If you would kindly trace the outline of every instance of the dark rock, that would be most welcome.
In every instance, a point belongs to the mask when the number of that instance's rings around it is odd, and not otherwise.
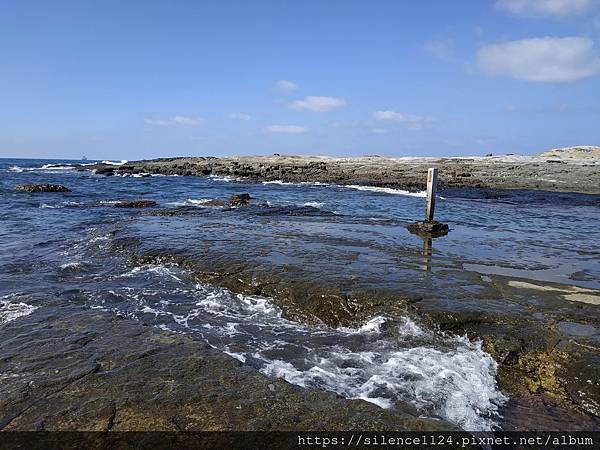
[[[0,371],[3,375],[0,403],[0,431],[63,430],[100,431],[193,431],[280,430],[454,430],[454,426],[442,420],[422,418],[407,405],[392,410],[382,409],[366,401],[344,399],[335,394],[291,385],[283,380],[270,378],[201,342],[180,334],[164,332],[111,314],[67,305],[41,308],[29,316],[0,327]],[[68,448],[89,448],[80,444]]]
[[[426,237],[439,237],[447,235],[449,231],[449,228],[447,224],[436,221],[424,221],[420,222],[415,222],[411,224],[407,227],[411,233]]]
[[[97,174],[101,174],[103,175],[110,176],[114,175],[115,168],[111,166],[103,166],[96,169],[95,169]]]
[[[21,185],[15,186],[15,190],[19,192],[71,192],[71,190],[66,187],[62,185],[56,184],[25,184]]]
[[[150,200],[134,200],[130,201],[120,201],[111,205],[114,207],[117,208],[144,208],[157,206],[157,202]]]
[[[241,193],[243,194],[236,194],[231,197],[228,203],[232,206],[244,206],[248,205],[251,198],[250,194],[246,193]]]

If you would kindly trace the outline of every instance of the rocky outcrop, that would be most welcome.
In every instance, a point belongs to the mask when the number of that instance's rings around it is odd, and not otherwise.
[[[540,157],[557,159],[561,160],[576,159],[595,160],[600,161],[600,146],[576,146],[570,147],[557,148],[543,152],[538,154]]]
[[[20,192],[30,192],[34,193],[41,192],[71,192],[71,190],[63,185],[55,184],[25,184],[21,185],[17,185],[15,188],[15,191]]]
[[[440,237],[448,234],[449,230],[448,224],[443,223],[436,221],[421,221],[419,222],[415,222],[407,226],[407,228],[411,233],[419,235],[423,237]]]
[[[439,168],[439,189],[458,188],[515,189],[536,189],[552,191],[592,193],[600,194],[600,162],[588,159],[563,159],[561,165],[546,157],[504,156],[460,158],[389,158],[372,156],[368,157],[344,158],[313,156],[283,156],[272,156],[215,158],[192,157],[184,158],[169,158],[132,162],[118,166],[99,164],[91,166],[78,166],[78,170],[93,170],[103,175],[156,174],[192,176],[216,175],[251,181],[318,182],[345,185],[365,185],[415,191],[424,191],[428,167]]]
[[[249,204],[251,199],[251,198],[250,194],[246,193],[241,193],[243,194],[236,194],[232,196],[229,200],[229,202],[230,206],[234,207],[245,206]]]
[[[126,431],[325,430],[425,430],[456,429],[442,420],[418,418],[409,405],[393,410],[384,410],[362,400],[348,400],[331,393],[297,387],[279,379],[268,378],[249,366],[186,336],[162,331],[109,313],[63,305],[40,308],[30,315],[0,327],[0,372],[2,376],[2,394],[0,398],[0,431],[35,430]]]
[[[119,201],[111,204],[112,207],[119,208],[144,208],[153,207],[157,206],[157,202],[150,200],[130,200],[126,201]]]
[[[398,258],[397,249],[380,246],[358,236],[342,238],[316,234],[304,235],[286,234],[280,228],[277,240],[254,234],[247,236],[235,230],[236,239],[228,239],[227,225],[219,226],[215,216],[215,225],[189,234],[208,244],[201,249],[162,240],[160,234],[140,238],[118,237],[113,241],[112,250],[126,256],[135,264],[173,262],[187,269],[196,280],[227,288],[238,293],[271,297],[288,318],[310,324],[334,327],[359,325],[376,315],[391,317],[407,315],[432,328],[482,341],[484,349],[498,362],[500,387],[519,405],[537,405],[536,422],[541,429],[551,421],[559,428],[575,416],[584,430],[597,425],[600,414],[600,387],[592,374],[600,369],[600,311],[595,305],[566,301],[555,292],[546,288],[525,291],[508,278],[491,276],[484,282],[479,275],[448,264],[438,264],[437,273],[446,272],[445,276],[436,278],[438,285],[434,290],[431,284],[406,278],[398,268],[398,264],[415,264]],[[421,271],[427,276],[427,255],[423,255]],[[252,209],[246,209],[243,214],[259,214]],[[458,288],[456,278],[465,286]],[[526,427],[522,421],[514,427]]]

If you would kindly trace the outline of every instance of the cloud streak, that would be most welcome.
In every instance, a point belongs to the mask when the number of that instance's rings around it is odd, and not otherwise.
[[[308,132],[308,128],[302,126],[292,125],[270,125],[265,128],[265,132],[276,134],[300,134]]]
[[[397,112],[389,110],[383,111],[376,111],[373,113],[373,117],[375,120],[399,123],[418,124],[422,124],[426,122],[430,122],[432,120],[430,118],[414,115]]]
[[[244,113],[230,113],[226,116],[230,119],[233,120],[248,121],[252,119],[253,118],[249,115]]]
[[[485,45],[479,48],[476,55],[476,64],[484,72],[493,76],[502,76],[526,81],[548,83],[566,83],[575,81],[600,74],[600,56],[594,52],[594,44],[591,39],[580,37],[543,37],[510,41],[502,43]]]
[[[148,118],[144,119],[145,124],[160,126],[185,125],[189,125],[193,126],[202,124],[205,120],[199,117],[179,116],[175,116],[171,118],[162,119],[158,118]]]
[[[291,91],[296,90],[300,87],[297,84],[291,81],[281,79],[283,80],[279,80],[275,83],[274,88],[281,91]]]
[[[516,15],[525,16],[530,16],[551,17],[558,18],[572,16],[581,15],[590,11],[597,6],[597,0],[497,0],[495,4],[496,8]]]
[[[426,52],[435,57],[439,59],[448,61],[453,58],[453,41],[450,39],[442,36],[438,36],[425,43],[423,47]]]
[[[292,108],[298,110],[305,110],[315,112],[324,112],[343,107],[346,103],[345,100],[333,97],[319,96],[308,96],[302,100],[298,100],[294,101],[291,105]]]

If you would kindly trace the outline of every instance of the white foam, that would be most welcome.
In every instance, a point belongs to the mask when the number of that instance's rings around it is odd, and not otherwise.
[[[34,167],[24,168],[17,166],[12,166],[7,170],[19,173],[23,172],[40,171],[53,172],[57,172],[57,173],[76,169],[72,166],[56,164],[46,164],[40,167]]]
[[[381,326],[388,321],[385,317],[377,316],[365,322],[365,324],[358,328],[354,328],[341,327],[337,329],[340,331],[346,333],[377,333],[381,332]]]
[[[75,262],[71,262],[65,263],[60,265],[60,268],[63,269],[63,270],[76,268],[81,266],[83,264],[79,261],[73,261]]]
[[[108,160],[104,160],[103,162],[102,160],[102,164],[109,165],[119,166],[128,163],[128,160],[121,160],[118,162]]]
[[[349,185],[344,185],[340,187],[343,187],[363,191],[400,195],[410,196],[417,197],[426,197],[426,191],[416,192],[412,192],[408,191],[382,187],[369,186]]]
[[[209,178],[216,181],[227,182],[238,182],[243,180],[244,179],[239,177],[225,176],[213,175],[209,175]]]
[[[41,203],[38,208],[42,208],[57,209],[64,208],[70,206],[79,206],[83,204],[79,202],[66,201],[51,205],[46,203]]]
[[[274,185],[305,186],[330,186],[330,184],[321,182],[286,182],[282,180],[273,180],[271,181],[263,181],[262,184],[267,185]]]
[[[316,208],[321,208],[326,203],[322,202],[307,202],[302,204],[302,206],[304,206]]]
[[[426,197],[426,191],[413,192],[404,190],[382,187],[355,185],[340,185],[317,182],[285,182],[281,180],[274,180],[272,181],[263,181],[262,184],[267,185],[303,186],[309,185],[314,186],[327,186],[341,188],[345,188],[363,191],[382,193],[388,194],[409,196],[416,197]]]
[[[67,166],[55,164],[46,164],[41,167],[32,169],[30,170],[54,170],[58,171],[69,170],[74,170],[74,166]]]
[[[12,301],[9,299],[15,297],[14,293],[3,297],[1,297],[0,304],[0,324],[7,323],[15,320],[21,317],[26,316],[30,314],[37,309],[37,307],[21,302]]]
[[[128,272],[122,274],[117,277],[122,278],[127,278],[135,276],[141,274],[152,274],[160,276],[164,276],[169,277],[179,282],[182,282],[182,279],[178,276],[172,266],[170,266],[159,264],[154,265],[150,264],[148,265],[136,266]]]
[[[210,345],[243,362],[249,359],[266,375],[281,378],[296,385],[334,392],[347,398],[365,400],[384,408],[392,408],[398,401],[411,403],[425,416],[441,416],[467,430],[489,430],[494,427],[499,405],[506,399],[498,390],[496,380],[497,365],[478,343],[470,343],[468,339],[446,336],[423,328],[409,318],[392,319],[380,316],[374,317],[360,327],[332,329],[305,325],[286,319],[281,310],[267,297],[235,294],[223,289],[200,283],[193,285],[183,282],[180,268],[156,265],[137,267],[122,276],[126,277],[151,275],[161,277],[164,290],[137,290],[130,288],[116,289],[114,294],[131,300],[127,304],[140,314],[155,313],[157,321],[181,332],[200,334]],[[173,278],[176,284],[166,283]]]
[[[204,205],[209,202],[211,201],[211,199],[203,198],[201,199],[187,199],[186,202],[187,203],[198,206]]]
[[[281,180],[273,180],[271,181],[263,181],[262,184],[267,185],[271,185],[269,184],[276,185],[299,185],[299,183],[285,182]]]

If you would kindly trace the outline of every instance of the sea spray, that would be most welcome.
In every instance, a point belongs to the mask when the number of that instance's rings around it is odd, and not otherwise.
[[[496,384],[497,365],[490,355],[483,351],[480,343],[471,343],[466,337],[452,337],[423,328],[408,317],[392,318],[377,315],[360,327],[333,329],[306,325],[288,320],[269,297],[236,294],[211,285],[189,282],[178,266],[156,265],[137,266],[119,276],[127,278],[136,277],[145,280],[152,288],[118,288],[110,291],[111,300],[101,295],[109,309],[115,308],[127,316],[140,318],[164,329],[196,335],[206,340],[210,345],[272,377],[278,377],[296,385],[330,391],[351,399],[363,399],[384,408],[393,408],[396,402],[409,402],[424,415],[442,417],[467,430],[489,430],[495,427],[499,406],[506,400]]]

